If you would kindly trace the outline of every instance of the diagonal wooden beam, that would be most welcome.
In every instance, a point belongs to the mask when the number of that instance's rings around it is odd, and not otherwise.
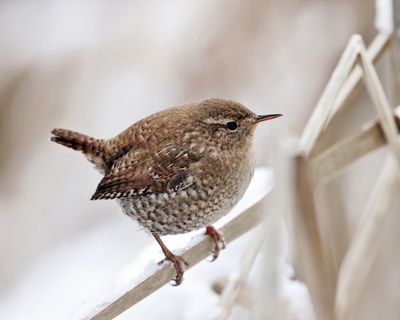
[[[305,156],[309,156],[318,138],[318,137],[332,115],[335,101],[339,93],[350,73],[356,61],[360,49],[359,36],[354,34],[350,39],[350,40],[329,80],[327,85],[317,104],[317,105],[308,122],[299,141],[300,150]]]
[[[326,136],[330,134],[331,124],[335,123],[337,117],[343,110],[359,85],[363,75],[363,71],[359,63],[356,63],[348,78],[339,92],[334,104],[334,106],[324,127],[310,153],[309,158],[313,158],[330,146],[328,146],[326,142]],[[390,34],[379,32],[376,36],[368,48],[367,53],[370,58],[374,63],[381,57],[385,50],[389,46]]]
[[[393,115],[393,111],[389,103],[377,74],[377,73],[370,58],[367,54],[365,46],[361,37],[358,37],[358,39],[360,50],[361,63],[364,71],[364,78],[367,89],[372,99],[383,131],[387,140],[389,146],[398,164],[398,168],[400,169],[400,141],[397,127]]]
[[[323,186],[328,182],[335,178],[340,174],[353,162],[370,152],[386,144],[387,142],[380,123],[377,119],[365,125],[356,133],[342,140],[324,151],[316,157],[310,160],[309,164],[310,168],[310,173],[315,189]],[[400,107],[396,107],[394,119],[396,122],[397,132],[400,132],[400,119],[398,115],[400,114]]]
[[[359,84],[362,79],[363,71],[360,65],[356,64],[350,74],[348,78],[340,91],[334,104],[334,106],[327,123],[324,128],[325,130],[327,125],[332,119],[334,115],[342,109],[345,105],[346,101],[354,90],[357,84]],[[366,53],[371,61],[374,62],[379,58],[384,51],[388,44],[390,38],[390,34],[384,33],[378,33],[368,48]]]
[[[256,232],[250,241],[247,249],[243,255],[240,266],[238,267],[239,271],[235,270],[234,277],[230,277],[230,279],[222,294],[221,301],[221,310],[217,320],[226,320],[230,318],[233,309],[236,303],[238,298],[245,287],[248,276],[264,241],[266,234],[266,228],[265,223],[262,223],[257,227]]]

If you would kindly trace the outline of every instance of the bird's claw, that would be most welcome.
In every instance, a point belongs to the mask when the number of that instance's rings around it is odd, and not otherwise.
[[[214,243],[214,248],[211,250],[212,256],[211,262],[216,260],[218,258],[220,251],[226,248],[226,244],[225,242],[223,233],[217,230],[213,227],[211,226],[207,226],[206,229],[206,235],[209,235]]]
[[[173,286],[177,286],[181,284],[183,280],[183,276],[186,270],[186,268],[190,265],[180,256],[178,256],[171,254],[163,260],[158,263],[161,264],[165,262],[166,261],[171,261],[176,271],[176,277],[171,281],[174,281],[170,284]]]

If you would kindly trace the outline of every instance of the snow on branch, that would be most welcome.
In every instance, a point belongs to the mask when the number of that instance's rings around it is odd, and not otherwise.
[[[174,276],[176,271],[170,262],[166,262],[159,265],[153,265],[147,269],[139,282],[137,281],[122,289],[114,295],[87,312],[79,319],[92,320],[107,320],[112,319],[148,296],[169,282]],[[267,196],[264,196],[257,202],[220,228],[219,229],[224,233],[226,244],[231,242],[259,224],[262,213]],[[194,239],[181,255],[189,264],[188,269],[192,267],[209,256],[213,244],[209,237],[201,236]]]

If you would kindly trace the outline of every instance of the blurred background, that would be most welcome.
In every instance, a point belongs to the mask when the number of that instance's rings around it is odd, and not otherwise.
[[[123,216],[115,203],[107,201],[88,201],[101,177],[81,155],[49,142],[50,130],[58,127],[71,129],[100,138],[112,137],[139,119],[164,108],[210,97],[227,98],[241,102],[257,113],[284,113],[283,119],[258,129],[255,150],[261,150],[274,131],[279,130],[300,134],[351,34],[360,33],[368,44],[375,34],[374,21],[375,6],[373,0],[302,0],[282,1],[274,0],[172,1],[42,0],[35,1],[3,0],[0,6],[0,319],[67,319],[73,312],[104,293],[114,283],[126,266],[138,259],[140,249],[153,243],[152,239],[128,218]],[[167,319],[195,319],[189,310],[178,312],[171,305],[149,310],[157,298],[151,297],[130,311],[130,320],[159,312]],[[346,180],[349,191],[348,211],[357,221],[357,212],[375,178],[372,173],[363,177],[364,185],[354,189],[351,180]],[[365,107],[365,111],[349,110],[351,123],[375,117],[372,108]],[[380,154],[360,165],[359,171],[379,165]],[[267,158],[263,152],[257,152],[257,165],[265,165]],[[224,254],[227,260],[236,255],[235,245]],[[394,292],[386,301],[392,304],[399,297]],[[210,272],[213,265],[203,263],[205,268]],[[186,280],[196,282],[189,272]],[[360,91],[359,103],[366,101]],[[171,293],[171,287],[160,291]],[[175,290],[176,300],[182,297]]]

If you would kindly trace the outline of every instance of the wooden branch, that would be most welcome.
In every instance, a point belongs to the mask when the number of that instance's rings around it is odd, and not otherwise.
[[[400,0],[392,0],[393,2],[393,11],[394,29],[392,34],[393,36],[394,47],[393,50],[393,64],[395,76],[394,82],[395,80],[396,85],[395,87],[399,88],[400,86]],[[397,97],[395,98],[399,98],[400,93],[398,91],[397,93]]]
[[[350,74],[348,78],[344,84],[337,97],[330,117],[328,121],[329,122],[331,121],[333,116],[344,106],[351,93],[354,92],[356,85],[359,84],[362,79],[363,71],[360,65],[356,64]],[[371,61],[375,62],[381,56],[388,44],[390,38],[390,34],[384,33],[378,33],[372,42],[367,51],[367,55]]]
[[[294,228],[293,232],[297,233],[296,240],[297,249],[301,255],[301,260],[296,262],[302,265],[300,277],[307,284],[316,314],[316,319],[334,320],[333,310],[335,291],[335,280],[328,274],[322,239],[318,226],[317,212],[315,207],[313,191],[309,179],[307,169],[307,164],[304,156],[300,155],[296,157],[296,210],[294,220]]]
[[[369,93],[374,103],[381,125],[383,131],[390,147],[397,161],[400,170],[400,143],[398,131],[393,115],[393,111],[390,106],[376,71],[371,61],[366,52],[365,46],[361,37],[358,38],[360,49],[361,62],[364,72],[364,79]]]
[[[250,239],[249,248],[245,252],[241,261],[239,269],[239,273],[233,278],[229,281],[225,289],[222,294],[221,311],[218,320],[224,320],[228,319],[236,302],[242,291],[245,286],[247,278],[258,254],[266,234],[266,230],[265,223],[261,223],[258,227],[256,234]]]
[[[340,91],[349,75],[356,61],[359,51],[359,35],[353,35],[350,40],[339,61],[324,91],[319,100],[317,105],[308,122],[304,130],[300,140],[300,149],[308,158],[321,132],[331,117],[334,109],[334,104]]]
[[[310,161],[310,168],[312,180],[315,188],[319,188],[339,175],[347,166],[368,153],[382,146],[387,142],[378,119],[365,125],[363,128],[353,135],[344,139],[326,150]],[[394,121],[399,123],[400,119],[398,115],[400,112],[400,107],[395,108],[395,114]],[[398,132],[400,128],[396,125]]]
[[[372,195],[365,208],[365,213],[363,217],[363,223],[361,223],[355,235],[342,265],[338,283],[335,306],[336,314],[339,320],[347,320],[354,319],[353,308],[362,293],[363,287],[368,280],[368,276],[374,261],[379,250],[382,236],[390,213],[390,207],[394,200],[398,197],[399,187],[400,187],[398,170],[395,159],[391,156],[386,162],[378,180],[374,188]]]
[[[169,282],[175,276],[175,270],[171,263],[166,262],[158,269],[153,272],[141,282],[133,287],[125,288],[111,301],[107,301],[100,304],[100,310],[95,310],[82,319],[95,320],[108,320],[112,319],[145,298],[158,289]],[[237,238],[254,227],[259,223],[262,212],[265,205],[266,195],[262,199],[223,226],[220,230],[224,233],[226,243],[230,243]],[[209,256],[213,244],[209,237],[204,237],[197,243],[188,248],[181,255],[189,264],[188,268],[192,267]]]
[[[328,120],[318,138],[309,156],[311,158],[316,157],[319,153],[327,148],[325,141],[326,135],[328,135],[331,128],[331,124],[335,122],[337,116],[339,115],[346,105],[351,96],[354,92],[362,79],[363,71],[360,65],[357,62],[338,94]],[[370,59],[375,62],[380,58],[390,42],[390,34],[380,32],[376,36],[368,48],[367,53]]]
[[[348,247],[351,240],[349,223],[348,218],[348,209],[345,203],[344,194],[341,181],[337,180],[333,180],[326,186],[315,191],[315,200],[319,213],[318,217],[320,232],[321,233],[326,257],[327,257],[327,270],[331,277],[337,279],[339,273],[340,267]]]

